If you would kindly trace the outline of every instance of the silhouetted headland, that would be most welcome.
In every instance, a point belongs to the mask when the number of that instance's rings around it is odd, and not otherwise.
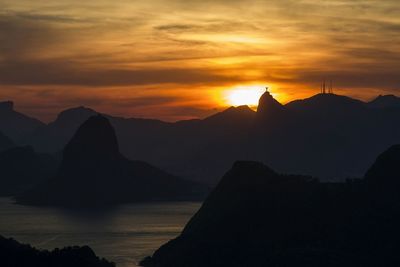
[[[241,266],[253,267],[264,266],[350,266],[399,266],[400,260],[398,249],[400,214],[400,185],[399,181],[400,167],[400,146],[394,146],[380,156],[367,173],[364,179],[349,180],[345,183],[323,183],[312,177],[295,175],[283,175],[258,162],[236,162],[223,178],[198,211],[188,223],[180,236],[164,245],[151,256],[143,260],[142,265],[148,267],[160,267]]]
[[[53,251],[39,250],[32,247],[30,245],[22,244],[12,239],[7,239],[1,236],[0,237],[0,265],[6,267],[115,267],[115,264],[107,261],[107,260],[98,258],[89,246],[80,247],[76,246],[59,249],[54,249]]]
[[[89,118],[79,129],[64,149],[62,162],[55,176],[25,193],[17,199],[19,203],[37,205],[48,205],[73,207],[110,205],[131,202],[199,200],[203,198],[208,190],[206,186],[179,178],[141,161],[131,161],[125,158],[119,151],[117,138],[114,130],[107,118],[101,115],[97,115]]]

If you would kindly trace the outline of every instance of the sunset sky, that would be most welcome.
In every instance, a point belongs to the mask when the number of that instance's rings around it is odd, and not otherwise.
[[[239,90],[253,90],[260,93],[266,85],[276,98],[282,103],[316,94],[323,79],[332,79],[337,93],[368,100],[379,94],[400,94],[400,0],[263,0],[89,0],[0,0],[0,100],[14,100],[17,109],[46,121],[53,120],[58,112],[69,107],[84,105],[106,113],[128,117],[150,117],[172,121],[180,119],[203,117],[232,104],[232,93]]]

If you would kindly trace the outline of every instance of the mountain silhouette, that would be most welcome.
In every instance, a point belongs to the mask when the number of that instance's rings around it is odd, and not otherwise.
[[[398,122],[400,122],[400,110],[386,108],[378,109],[369,107],[367,103],[347,97],[333,94],[319,94],[306,99],[294,101],[284,105],[286,115],[277,122],[271,121],[263,126],[259,124],[254,128],[255,136],[251,145],[253,159],[269,163],[274,168],[281,172],[292,173],[303,173],[320,177],[324,180],[340,179],[344,180],[347,177],[361,177],[377,154],[392,144],[400,142],[400,128]]]
[[[234,160],[239,151],[232,153],[232,149],[240,149],[239,145],[234,147],[230,144],[241,142],[243,134],[247,132],[255,116],[255,112],[246,106],[233,107],[201,120],[189,120],[172,123],[149,119],[125,118],[111,116],[103,114],[111,123],[115,129],[122,153],[130,159],[145,161],[182,177],[204,182],[214,181],[217,177],[215,173],[223,172]],[[39,130],[31,137],[30,142],[39,152],[54,153],[62,149],[82,122],[82,119],[86,119],[97,112],[87,108],[79,107],[62,112],[56,121]],[[214,152],[210,158],[209,149]],[[69,118],[68,120],[60,118]]]
[[[27,116],[14,110],[14,103],[10,101],[5,102],[0,102],[0,132],[1,132],[10,138],[16,143],[23,143],[27,137],[31,135],[37,129],[44,126],[44,124],[38,120]]]
[[[29,143],[33,146],[39,151],[49,153],[53,153],[57,152],[63,148],[68,142],[82,123],[83,123],[90,117],[99,113],[91,109],[83,107],[77,107],[75,108],[67,109],[59,114],[54,122],[49,123],[46,127],[42,127],[38,129],[31,135],[29,139]]]
[[[98,258],[91,248],[87,246],[80,247],[76,246],[72,247],[68,247],[51,251],[43,250],[39,250],[28,245],[19,243],[13,239],[8,239],[0,235],[0,265],[10,267],[14,266],[17,267],[72,267],[70,266],[79,267],[115,267],[115,264],[107,261],[107,260]]]
[[[273,120],[281,119],[281,117],[284,111],[285,110],[283,105],[276,100],[274,98],[267,89],[265,93],[260,97],[258,106],[257,111],[257,115],[258,123],[263,123],[264,120],[272,119]]]
[[[246,105],[242,105],[242,106],[235,107],[231,107],[221,112],[215,114],[204,119],[203,121],[208,124],[215,124],[215,126],[223,124],[226,121],[230,122],[235,125],[238,123],[242,123],[245,121],[249,122],[250,121],[255,118],[256,113]]]
[[[14,196],[30,188],[40,182],[54,175],[58,165],[57,161],[53,156],[46,154],[36,153],[32,147],[26,146],[24,147],[13,147],[0,153],[0,168],[1,172],[0,177],[0,196]]]
[[[375,108],[400,108],[400,98],[394,95],[379,95],[379,96],[370,102],[369,101],[368,106]]]
[[[400,260],[397,252],[400,233],[398,226],[400,220],[400,198],[392,198],[390,207],[386,206],[388,202],[380,197],[395,190],[399,196],[400,189],[381,188],[378,195],[369,189],[369,179],[378,175],[384,184],[390,176],[396,174],[400,165],[399,150],[397,145],[380,156],[367,174],[365,179],[349,180],[345,183],[323,183],[309,176],[291,175],[283,175],[258,162],[236,162],[205,201],[200,209],[187,224],[180,236],[159,248],[154,255],[143,260],[141,264],[146,267],[163,266],[185,267],[216,266],[305,266],[399,266]]]
[[[14,144],[12,140],[0,132],[0,152],[1,152],[5,150],[14,146]]]
[[[226,170],[237,160],[248,160],[266,162],[277,171],[287,173],[302,173],[319,177],[323,180],[344,180],[349,177],[361,177],[374,160],[376,155],[392,144],[400,142],[400,109],[389,107],[376,108],[372,104],[336,94],[318,94],[309,98],[298,100],[282,105],[267,91],[260,99],[260,103],[257,113],[245,106],[228,109],[203,119],[179,121],[174,123],[151,119],[123,118],[102,114],[108,119],[115,129],[122,153],[129,159],[145,161],[168,172],[184,178],[215,185]],[[55,122],[51,123],[32,134],[28,143],[40,152],[55,153],[62,150],[82,122],[98,112],[87,108],[79,107],[62,112]],[[382,96],[381,99],[393,99],[393,96]]]
[[[112,205],[121,203],[147,201],[189,200],[200,199],[205,195],[207,188],[196,183],[178,178],[148,164],[140,161],[131,161],[125,158],[119,151],[117,138],[114,130],[108,119],[101,115],[96,115],[91,117],[85,122],[80,127],[64,149],[62,161],[55,177],[39,185],[17,198],[18,202],[25,204],[79,207],[80,206],[95,206]]]
[[[366,173],[365,177],[368,187],[372,193],[376,193],[377,194],[376,198],[379,198],[380,201],[385,200],[385,206],[396,204],[400,199],[400,179],[400,144],[392,146],[380,155]]]
[[[304,110],[306,109],[310,111],[315,110],[332,111],[349,110],[353,110],[362,108],[366,106],[366,103],[362,102],[362,101],[350,98],[350,97],[333,94],[317,94],[317,95],[304,99],[300,100],[296,100],[288,103],[285,107],[289,109]]]

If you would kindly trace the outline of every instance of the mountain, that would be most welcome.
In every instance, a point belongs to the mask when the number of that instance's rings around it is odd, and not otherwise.
[[[381,200],[386,200],[385,205],[386,207],[394,204],[400,201],[400,145],[393,145],[379,156],[373,164],[368,170],[365,175],[365,179],[367,183],[369,189],[374,193],[378,195],[377,197]]]
[[[17,198],[18,202],[23,204],[80,207],[81,206],[100,206],[131,202],[156,201],[173,201],[201,199],[207,193],[207,187],[188,181],[179,178],[169,174],[142,161],[131,161],[127,159],[120,153],[116,134],[108,119],[101,115],[91,117],[81,125],[64,149],[62,162],[55,176]]]
[[[30,246],[31,245],[22,244],[12,239],[7,239],[1,236],[0,237],[0,266],[17,267],[72,267],[70,266],[79,267],[115,267],[115,264],[107,261],[96,256],[92,249],[87,246],[80,247],[76,246],[72,247],[68,247],[51,251],[43,250],[39,250]]]
[[[379,95],[379,96],[370,102],[369,101],[368,106],[375,108],[400,108],[400,98],[394,95]]]
[[[371,104],[344,96],[333,94],[319,94],[282,105],[269,92],[265,92],[260,99],[257,113],[245,106],[229,108],[203,119],[169,122],[151,119],[123,118],[103,114],[111,123],[115,129],[122,153],[128,158],[134,160],[141,160],[183,178],[215,185],[226,170],[237,160],[248,160],[266,162],[277,171],[287,173],[302,173],[319,177],[323,180],[344,180],[349,177],[361,177],[374,160],[376,155],[392,144],[400,142],[400,109],[389,107],[375,108]],[[98,112],[87,108],[79,107],[62,112],[57,120],[35,132],[31,137],[29,142],[38,152],[56,153],[64,147],[82,122]],[[389,99],[394,97],[384,96]]]
[[[305,110],[303,109],[312,110],[318,110],[329,111],[336,110],[334,111],[353,110],[362,108],[366,105],[364,102],[346,96],[338,95],[331,93],[327,94],[318,94],[306,99],[292,101],[285,105],[286,109],[297,110]]]
[[[65,110],[58,115],[55,121],[50,123],[44,127],[38,129],[29,137],[29,142],[36,150],[47,153],[55,153],[62,149],[73,135],[82,123],[86,121],[90,117],[97,114],[97,112],[91,109],[83,107],[78,107]]]
[[[270,120],[268,119],[276,120],[281,119],[281,117],[285,110],[283,105],[276,100],[274,98],[267,89],[266,92],[260,97],[257,112],[257,119],[259,123],[263,123],[263,120]]]
[[[250,121],[255,118],[256,113],[246,105],[241,105],[243,106],[233,107],[233,106],[221,112],[215,114],[204,119],[203,122],[210,124],[214,124],[215,126],[220,125],[227,121],[233,123],[231,124],[241,123]]]
[[[308,98],[294,101],[284,105],[284,116],[272,118],[266,121],[258,121],[253,130],[252,142],[247,146],[251,148],[252,159],[269,163],[273,168],[281,172],[290,173],[303,173],[319,177],[323,180],[343,180],[347,177],[361,177],[373,160],[376,154],[392,144],[400,142],[400,110],[386,108],[378,109],[369,107],[367,103],[344,96],[332,94],[319,94]]]
[[[219,174],[232,164],[239,152],[240,147],[232,144],[241,142],[242,138],[248,131],[256,113],[245,105],[239,107],[233,107],[201,120],[189,120],[172,123],[149,119],[123,118],[103,114],[111,123],[114,128],[121,147],[121,152],[130,159],[146,161],[158,167],[183,177],[202,182],[214,183]],[[54,153],[62,149],[83,121],[98,112],[87,108],[80,107],[63,111],[55,121],[37,131],[31,138],[29,143],[38,151],[49,153]]]
[[[27,137],[31,134],[36,130],[45,125],[38,120],[27,116],[14,110],[14,103],[10,101],[7,102],[0,102],[0,132],[11,138],[14,142],[19,143],[23,143]]]
[[[12,140],[0,132],[0,152],[1,152],[9,148],[14,146],[14,144]]]
[[[13,196],[22,192],[30,188],[40,182],[54,175],[58,165],[57,161],[53,156],[46,154],[36,153],[32,147],[27,146],[25,147],[13,147],[0,153],[0,168],[1,172],[0,177],[0,196]]]
[[[392,189],[382,187],[378,195],[368,186],[371,172],[367,173],[365,179],[349,180],[345,183],[323,183],[309,176],[291,175],[283,175],[258,162],[236,162],[205,201],[202,206],[185,227],[180,236],[162,246],[150,257],[145,258],[140,265],[147,267],[162,267],[166,266],[183,267],[265,266],[302,266],[306,267],[329,266],[398,266],[400,262],[398,254],[400,233],[398,226],[400,222],[400,198],[393,199],[390,207],[382,197],[390,191],[400,193],[400,188]],[[398,146],[379,157],[376,163],[382,167],[380,174],[390,174],[395,162],[400,167]],[[382,184],[386,183],[386,176],[380,176]]]

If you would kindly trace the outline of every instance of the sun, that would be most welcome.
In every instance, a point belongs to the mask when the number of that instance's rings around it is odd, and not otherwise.
[[[265,87],[261,86],[239,86],[237,87],[236,87],[226,91],[226,100],[229,105],[236,106],[247,105],[253,107],[257,106],[258,104],[259,99],[261,96],[265,91]]]

